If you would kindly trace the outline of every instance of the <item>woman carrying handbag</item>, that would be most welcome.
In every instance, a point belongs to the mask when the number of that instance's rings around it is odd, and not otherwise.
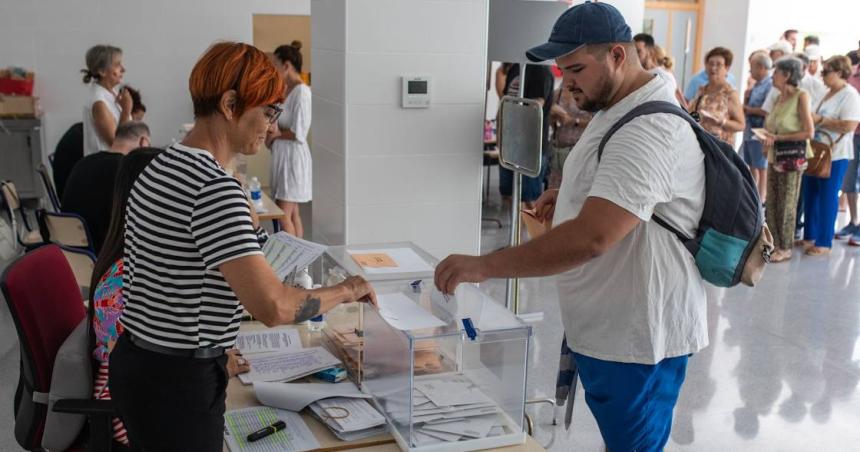
[[[780,93],[765,122],[765,130],[760,136],[768,157],[766,210],[765,214],[768,227],[772,232],[776,249],[771,256],[771,263],[786,261],[791,258],[794,239],[796,209],[802,172],[806,167],[808,141],[812,136],[814,127],[810,110],[809,94],[797,87],[803,75],[803,69],[799,60],[790,57],[777,60],[773,76],[773,85]]]
[[[849,162],[853,157],[853,134],[860,120],[860,93],[845,80],[851,75],[852,69],[849,58],[842,56],[834,56],[824,62],[822,72],[823,81],[829,90],[816,109],[813,118],[816,128],[814,145],[815,153],[803,178],[804,192],[804,210],[805,224],[802,244],[805,249],[805,254],[814,256],[830,254],[835,231],[835,225],[838,212],[838,196]]]

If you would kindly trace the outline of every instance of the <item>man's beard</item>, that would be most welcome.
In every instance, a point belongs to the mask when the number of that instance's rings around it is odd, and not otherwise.
[[[579,109],[592,113],[595,113],[606,108],[610,103],[613,87],[611,81],[606,73],[602,78],[602,83],[595,98],[590,98],[582,91],[582,96],[584,99],[582,103],[577,105]]]

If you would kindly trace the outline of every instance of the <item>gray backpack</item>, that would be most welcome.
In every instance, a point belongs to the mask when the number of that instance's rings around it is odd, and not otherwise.
[[[42,441],[42,447],[49,451],[67,450],[78,436],[86,423],[86,415],[59,413],[53,412],[54,402],[60,399],[92,399],[93,383],[91,351],[88,338],[89,326],[89,321],[86,316],[67,338],[59,349],[55,359],[51,381],[50,391],[46,398],[48,407]]]

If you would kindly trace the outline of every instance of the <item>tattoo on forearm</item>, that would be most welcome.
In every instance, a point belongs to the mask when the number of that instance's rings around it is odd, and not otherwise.
[[[320,300],[312,295],[308,295],[304,301],[300,303],[296,311],[294,323],[298,323],[303,322],[319,315],[319,312],[321,304]]]

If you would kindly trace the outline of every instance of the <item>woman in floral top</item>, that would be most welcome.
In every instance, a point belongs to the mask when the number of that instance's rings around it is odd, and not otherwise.
[[[704,129],[723,141],[733,144],[736,133],[742,131],[745,126],[745,120],[741,103],[737,92],[731,87],[726,78],[733,59],[733,53],[726,48],[716,47],[707,53],[705,60],[706,70],[709,79],[708,83],[700,88],[696,96],[691,103],[690,112],[697,113],[700,119],[700,123]]]

